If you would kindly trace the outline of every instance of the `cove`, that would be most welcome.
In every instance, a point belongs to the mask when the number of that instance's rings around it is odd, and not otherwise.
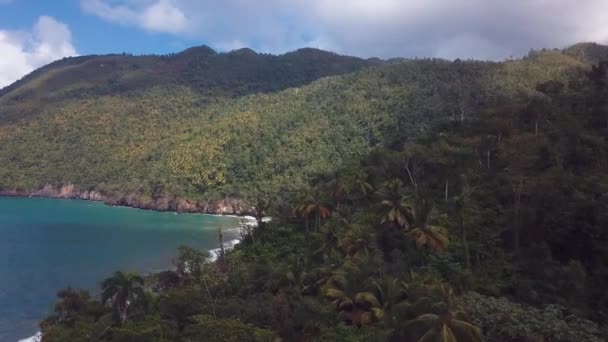
[[[180,244],[201,249],[212,249],[218,247],[217,228],[222,226],[225,242],[238,237],[239,218],[196,214],[178,215],[171,212],[158,212],[119,207],[111,207],[98,202],[39,198],[18,198],[0,197],[0,341],[15,341],[32,335],[38,331],[38,322],[50,312],[58,291],[68,286],[90,290],[92,294],[97,293],[100,282],[117,270],[148,273],[169,268]]]

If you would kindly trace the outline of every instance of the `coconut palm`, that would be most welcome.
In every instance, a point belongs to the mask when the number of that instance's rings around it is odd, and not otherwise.
[[[414,319],[406,322],[403,327],[404,334],[408,341],[428,342],[432,341],[443,342],[481,342],[481,333],[479,327],[453,317],[451,313],[446,311],[440,314],[429,313],[421,315]]]
[[[302,295],[316,295],[321,287],[324,286],[331,275],[331,270],[327,267],[319,267],[308,271],[300,271],[300,272],[289,270],[286,274],[286,278],[292,286],[298,289]]]
[[[355,172],[353,182],[351,185],[351,193],[358,193],[361,197],[357,199],[363,199],[370,195],[373,191],[373,186],[369,183],[368,178],[368,174],[362,169],[357,169]]]
[[[102,303],[107,304],[109,301],[114,311],[115,316],[121,324],[127,320],[129,307],[135,300],[144,297],[143,287],[144,281],[142,277],[135,273],[125,273],[118,271],[111,277],[103,281],[102,286]]]
[[[344,222],[336,244],[337,249],[341,251],[347,258],[355,258],[368,257],[373,247],[374,235],[367,227],[357,224],[350,224]]]
[[[339,172],[335,172],[326,184],[325,184],[329,191],[335,202],[336,208],[338,211],[340,208],[342,203],[347,199],[349,194],[351,190],[350,185],[347,178]]]
[[[412,229],[407,234],[416,244],[417,248],[427,248],[434,252],[438,253],[443,252],[450,242],[446,236],[448,232],[442,227],[436,226],[424,225]]]
[[[359,326],[371,324],[381,319],[383,314],[380,302],[373,291],[367,291],[365,284],[365,274],[354,264],[347,261],[344,268],[335,272],[328,280],[323,289],[323,294],[332,301],[343,318],[349,323]]]
[[[338,310],[349,323],[357,326],[368,325],[381,319],[382,313],[379,302],[373,293],[364,291],[360,292],[348,292],[347,282],[340,282],[334,279],[331,285],[327,285],[324,291],[326,297],[332,300]]]
[[[451,313],[450,308],[454,307],[455,294],[450,286],[432,275],[410,272],[408,295],[409,304],[400,312],[402,320],[397,326],[398,332],[402,340],[423,342],[428,341],[453,342],[476,342],[481,340],[480,328],[467,322],[461,312]]]
[[[397,278],[388,276],[377,280],[373,280],[372,282],[376,296],[379,301],[381,311],[376,311],[383,320],[386,327],[391,328],[396,328],[404,316],[404,312],[408,309],[410,305],[407,301],[409,294],[409,286],[403,281]]]
[[[342,185],[336,190],[341,190],[338,194],[342,196],[342,198],[351,201],[356,201],[366,199],[373,191],[373,186],[369,183],[366,171],[358,166],[353,166],[339,175],[340,178],[339,183]],[[330,181],[329,185],[335,187],[335,183]]]
[[[315,222],[314,226],[316,232],[321,224],[321,220],[331,217],[331,210],[325,199],[324,193],[317,188],[315,188],[308,191],[302,204],[298,206],[294,209],[294,214],[304,218],[306,223],[306,231],[309,232],[309,217],[314,217]]]
[[[444,227],[430,225],[432,208],[430,202],[421,199],[416,202],[416,208],[413,214],[414,224],[411,230],[406,235],[415,242],[418,248],[427,248],[435,252],[441,252],[447,248],[449,241],[447,237],[447,231]]]
[[[407,195],[401,179],[394,179],[384,184],[382,188],[378,193],[380,200],[379,206],[381,218],[381,224],[389,225],[389,226],[408,229],[414,222],[414,211],[410,203],[411,197]]]
[[[321,241],[321,245],[311,254],[314,256],[322,256],[324,260],[326,260],[336,253],[336,246],[339,240],[340,234],[343,229],[342,227],[344,219],[333,219],[327,224],[323,225],[320,230],[322,238]]]

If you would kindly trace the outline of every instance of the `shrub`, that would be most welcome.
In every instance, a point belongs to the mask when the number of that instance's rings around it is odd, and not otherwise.
[[[472,322],[482,327],[484,334],[489,341],[499,341],[508,339],[538,337],[550,341],[577,341],[602,342],[601,331],[596,323],[569,314],[565,308],[557,305],[549,305],[539,308],[512,302],[505,298],[498,298],[486,296],[474,292],[470,292],[458,299],[459,303],[470,313]]]

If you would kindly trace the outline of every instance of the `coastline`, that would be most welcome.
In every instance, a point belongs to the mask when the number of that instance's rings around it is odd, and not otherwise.
[[[190,213],[208,214],[225,216],[230,215],[239,217],[255,215],[255,208],[249,205],[239,198],[235,197],[227,197],[217,200],[196,201],[191,199],[177,197],[172,195],[164,194],[155,198],[143,198],[135,194],[106,194],[93,190],[76,190],[74,185],[69,184],[56,188],[48,184],[37,191],[9,190],[0,190],[0,196],[7,197],[33,197],[46,198],[69,199],[101,202],[110,206],[116,206],[163,212]]]
[[[245,215],[223,214],[195,213],[186,213],[192,215],[205,215],[238,219],[240,223],[236,226],[230,225],[223,229],[225,237],[227,238],[223,243],[223,247],[225,251],[232,250],[235,246],[241,242],[241,236],[244,227],[252,227],[257,226],[257,221],[255,217]],[[42,336],[40,330],[31,336],[23,338],[18,338],[15,342],[38,342],[42,341]],[[215,248],[206,250],[208,253],[208,260],[213,263],[217,260],[221,248]],[[59,197],[37,196],[32,196],[30,197],[43,198],[61,199],[80,200],[78,199]],[[13,197],[24,198],[27,196],[10,196],[0,195],[0,197]],[[122,206],[127,209],[139,209],[137,208]],[[264,218],[264,222],[268,222],[271,218]],[[151,271],[151,274],[162,271],[162,270]],[[92,201],[95,202],[102,202],[100,201]]]

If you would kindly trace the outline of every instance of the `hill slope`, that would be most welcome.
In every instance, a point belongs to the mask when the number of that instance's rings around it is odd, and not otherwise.
[[[554,50],[503,64],[413,61],[322,80],[302,88],[232,100],[205,108],[185,127],[159,142],[159,159],[128,163],[135,171],[154,164],[161,170],[154,189],[191,184],[207,195],[214,191],[237,191],[255,201],[273,221],[265,222],[259,214],[257,226],[243,229],[242,242],[229,252],[221,248],[214,263],[205,252],[181,246],[173,269],[143,278],[134,274],[118,272],[101,283],[102,298],[69,288],[59,292],[55,308],[40,325],[45,341],[73,341],[95,336],[101,341],[268,341],[280,339],[286,341],[606,341],[608,336],[608,213],[608,63],[602,63],[579,77],[575,73],[585,67]],[[132,297],[111,297],[117,290],[132,293]],[[132,175],[148,179],[141,171]],[[219,228],[218,246],[223,239]]]
[[[368,61],[307,49],[280,56],[260,55],[245,49],[222,55],[203,47],[164,57],[92,56],[59,61],[41,69],[2,91],[0,99],[0,190],[9,193],[94,198],[110,202],[157,209],[216,210],[194,202],[204,202],[212,198],[239,197],[253,185],[261,183],[287,188],[304,184],[315,174],[329,172],[338,164],[366,154],[373,148],[395,140],[407,141],[438,121],[466,119],[480,109],[541,95],[534,89],[537,83],[554,79],[565,80],[574,79],[591,65],[568,52],[542,51],[524,59],[497,63],[469,61],[409,60],[386,64],[373,60]],[[307,84],[311,81],[327,75],[338,75]]]
[[[0,122],[24,118],[52,105],[60,105],[66,102],[79,99],[144,91],[160,85],[180,86],[189,88],[201,95],[203,102],[211,102],[219,98],[240,96],[253,93],[278,91],[286,88],[304,85],[322,77],[347,73],[382,62],[343,56],[315,49],[302,49],[279,56],[260,54],[248,49],[241,49],[226,53],[218,53],[204,45],[189,49],[177,54],[161,56],[137,56],[123,55],[87,56],[62,59],[37,70],[11,85],[0,90],[0,104],[2,108],[0,115]]]

